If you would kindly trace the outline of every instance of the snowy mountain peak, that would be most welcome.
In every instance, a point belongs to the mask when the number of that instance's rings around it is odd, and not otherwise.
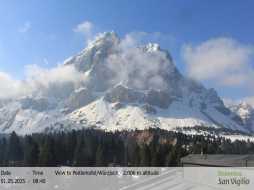
[[[125,41],[120,39],[114,32],[107,32],[98,35],[86,48],[76,55],[66,60],[62,67],[70,66],[77,72],[67,72],[64,69],[64,73],[73,73],[78,76],[79,83],[72,84],[72,82],[54,84],[49,92],[50,98],[46,94],[41,98],[30,96],[24,99],[18,99],[9,103],[0,103],[0,132],[8,133],[14,130],[23,134],[43,131],[64,129],[69,130],[74,128],[93,127],[99,127],[106,130],[120,130],[143,129],[151,127],[157,127],[169,130],[174,130],[179,127],[192,127],[201,126],[205,127],[226,128],[248,132],[253,128],[246,127],[241,118],[231,110],[225,107],[222,101],[214,89],[207,89],[200,84],[183,76],[176,67],[169,53],[165,50],[161,50],[159,45],[150,43],[144,46],[138,47],[132,47],[126,46]]]
[[[239,115],[239,116],[244,117],[250,114],[254,109],[251,105],[246,102],[243,101],[239,102],[232,102],[234,101],[228,102],[229,101],[225,102],[226,106],[231,109],[231,110]]]
[[[250,110],[248,111],[253,110],[253,107],[249,104],[246,102],[242,101],[239,105],[239,107],[243,108],[241,109]]]
[[[100,63],[104,61],[106,57],[114,51],[116,46],[119,44],[120,40],[117,35],[113,32],[104,32],[106,33],[102,33],[95,37],[95,39],[89,43],[87,47],[78,54],[69,58],[68,59],[64,61],[64,65],[74,65],[77,70],[81,72],[85,72],[92,68],[94,64]]]
[[[145,50],[148,52],[160,51],[160,47],[159,44],[155,43],[149,43],[145,46]]]
[[[247,128],[251,131],[254,131],[254,109],[251,105],[246,102],[243,101],[239,102],[229,101],[231,102],[227,101],[226,100],[226,104],[229,109],[234,113],[240,117],[244,123],[246,127]]]
[[[112,46],[119,43],[120,40],[116,33],[112,31],[113,32],[107,32],[101,33],[96,36],[94,40],[89,43],[87,49],[96,47],[98,48],[99,46],[103,47],[108,46]]]

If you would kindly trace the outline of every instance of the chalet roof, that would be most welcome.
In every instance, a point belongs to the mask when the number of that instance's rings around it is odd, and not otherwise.
[[[203,154],[205,155],[197,154],[191,154],[187,156],[182,158],[181,160],[182,164],[187,164],[205,166],[212,166],[239,167],[254,166],[254,154],[243,155],[231,154]]]

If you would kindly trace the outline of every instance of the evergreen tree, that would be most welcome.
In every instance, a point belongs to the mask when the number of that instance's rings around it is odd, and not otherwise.
[[[140,156],[140,152],[139,154],[140,150],[140,148],[137,144],[137,146],[135,146],[134,161],[133,163],[135,167],[141,166],[140,165],[140,159],[141,161]]]
[[[82,134],[80,137],[79,135],[78,143],[75,150],[74,159],[73,165],[76,166],[83,166],[87,165],[87,160],[85,152],[85,148],[84,137]]]
[[[165,165],[169,167],[171,166],[175,166],[176,162],[176,154],[175,147],[173,147],[169,146],[169,150],[166,156],[165,163]]]
[[[104,150],[102,145],[100,144],[99,144],[96,151],[96,166],[98,167],[102,166],[106,166],[104,160]]]
[[[85,135],[84,142],[84,149],[83,149],[85,156],[85,161],[87,166],[91,166],[95,165],[95,163],[96,151],[95,151],[97,147],[97,143],[95,139],[92,134],[89,133]]]
[[[144,144],[143,144],[140,149],[140,166],[145,167],[151,166],[150,165],[151,158],[150,155],[150,151],[148,145]]]
[[[73,130],[69,133],[68,133],[65,142],[66,140],[66,146],[65,144],[66,149],[67,163],[67,165],[71,165],[73,162],[74,157],[75,157],[74,155],[76,150],[77,142],[77,132],[74,130]]]
[[[9,137],[8,150],[8,159],[10,162],[21,161],[23,160],[23,152],[21,143],[19,138],[14,131],[11,134],[10,139]]]
[[[128,148],[128,157],[129,165],[134,167],[138,167],[140,163],[140,150],[139,146],[135,141],[131,140],[132,141],[129,141],[127,146]]]
[[[4,166],[6,162],[6,158],[7,148],[7,142],[5,138],[4,138],[0,140],[0,166]]]
[[[31,136],[26,136],[25,140],[24,153],[24,161],[26,166],[36,166],[38,164],[39,150],[38,144],[35,142]]]
[[[54,140],[54,153],[57,166],[58,165],[63,165],[63,164],[65,165],[68,159],[67,152],[67,150],[64,143],[65,143],[65,140],[64,140],[66,136],[65,133],[61,132],[62,133],[54,134],[53,138]]]
[[[156,135],[154,135],[153,139],[150,144],[149,146],[151,155],[150,154],[151,160],[151,166],[159,166],[159,155],[158,151],[159,151],[158,145],[159,145],[158,141],[159,137]]]
[[[39,162],[40,166],[56,166],[55,154],[54,147],[54,141],[51,137],[47,136],[45,141],[41,148],[41,150],[39,156]]]

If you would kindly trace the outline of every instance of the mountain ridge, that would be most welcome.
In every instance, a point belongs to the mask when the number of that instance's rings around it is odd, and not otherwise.
[[[57,93],[50,92],[50,97],[46,96],[28,96],[10,101],[0,104],[0,131],[3,133],[9,133],[15,131],[22,134],[47,131],[48,129],[61,130],[79,129],[85,127],[93,127],[100,128],[104,130],[122,130],[143,129],[151,127],[157,127],[169,130],[173,130],[177,127],[185,127],[204,126],[218,128],[226,128],[248,132],[254,132],[245,126],[244,122],[240,116],[225,106],[222,100],[214,89],[207,89],[199,83],[183,76],[176,67],[170,55],[167,51],[161,49],[158,44],[148,44],[144,46],[131,46],[124,39],[120,39],[114,32],[109,32],[101,34],[83,50],[78,54],[66,60],[61,67],[73,67],[85,78],[78,84],[59,88]]]
[[[254,129],[254,108],[249,104],[246,102],[242,101],[240,102],[236,102],[226,103],[226,106],[233,112],[239,116],[242,120],[244,124],[250,131],[253,131]]]

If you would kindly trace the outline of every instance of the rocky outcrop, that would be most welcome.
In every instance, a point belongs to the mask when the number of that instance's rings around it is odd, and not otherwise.
[[[121,85],[119,85],[107,92],[104,98],[107,101],[112,103],[117,102],[133,103],[138,102],[143,102],[144,98],[144,94],[140,92],[136,91],[132,89],[127,88]]]
[[[66,100],[65,104],[69,111],[74,111],[72,110],[78,109],[88,104],[94,100],[94,97],[90,90],[89,90],[85,88],[80,88],[82,89],[77,90],[71,94],[69,98]]]
[[[44,98],[33,98],[28,97],[24,98],[20,100],[21,106],[22,109],[27,110],[25,109],[30,109],[35,110],[40,112],[50,110],[55,108],[56,106],[56,104],[51,104],[48,99]]]

